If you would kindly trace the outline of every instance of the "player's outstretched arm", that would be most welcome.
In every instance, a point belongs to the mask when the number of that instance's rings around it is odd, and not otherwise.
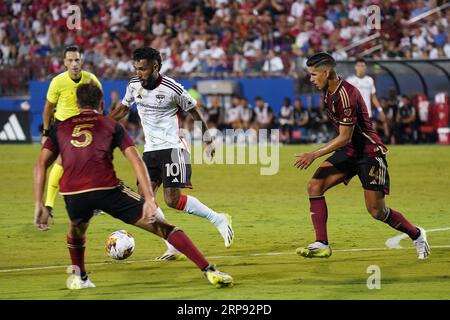
[[[150,178],[147,170],[144,163],[137,150],[135,146],[132,146],[125,149],[124,154],[125,156],[131,164],[136,175],[140,187],[145,200],[144,209],[144,218],[151,223],[155,222],[156,216],[156,205],[154,199],[154,195],[151,186]]]
[[[48,230],[49,218],[50,216],[48,210],[45,208],[43,200],[44,189],[46,178],[46,172],[48,167],[53,163],[56,158],[54,154],[50,150],[43,148],[37,159],[35,163],[34,170],[34,190],[35,202],[34,223],[39,230],[44,231]]]
[[[332,152],[347,145],[351,140],[352,135],[354,127],[352,124],[351,126],[345,125],[341,125],[339,128],[339,135],[320,148],[312,152],[300,154],[296,155],[297,159],[295,161],[294,166],[301,169],[307,169],[315,159]]]
[[[193,117],[194,121],[201,121],[202,125],[202,132],[206,146],[209,150],[208,149],[208,154],[212,157],[213,157],[215,153],[215,149],[213,143],[213,141],[209,134],[208,127],[206,122],[199,110],[197,108],[193,108],[189,110],[189,114]]]

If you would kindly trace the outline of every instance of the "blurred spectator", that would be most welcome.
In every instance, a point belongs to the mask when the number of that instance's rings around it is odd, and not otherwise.
[[[222,131],[227,128],[226,127],[225,121],[224,108],[221,104],[220,96],[216,95],[211,97],[211,106],[207,109],[208,119],[208,127],[211,128],[216,128],[221,131]]]
[[[262,70],[269,75],[272,75],[281,74],[284,68],[283,62],[279,56],[277,56],[273,50],[269,50],[268,54],[263,66]]]
[[[281,106],[279,115],[278,119],[281,129],[280,136],[280,141],[283,143],[290,143],[292,139],[292,131],[294,123],[294,108],[291,104],[291,99],[285,96],[282,108]]]
[[[377,116],[373,119],[374,127],[380,136],[384,143],[391,143],[391,134],[393,130],[395,121],[394,114],[394,109],[390,107],[390,106],[386,97],[380,98],[380,104],[383,111],[384,117],[382,118]],[[376,108],[374,112],[377,112]]]
[[[272,108],[262,99],[263,98],[259,96],[255,98],[255,105],[256,105],[254,109],[255,115],[255,122],[254,122],[256,131],[257,130],[262,129],[272,129],[273,119],[274,121],[273,117]]]
[[[240,129],[241,127],[241,122],[240,115],[241,113],[240,98],[236,95],[232,97],[231,102],[231,106],[227,109],[226,118],[226,124],[228,129]]]
[[[240,116],[241,128],[245,130],[252,128],[253,128],[254,115],[254,111],[252,106],[248,103],[248,101],[246,97],[241,97],[240,100]]]
[[[187,57],[184,61],[181,67],[180,72],[184,74],[188,75],[196,71],[199,66],[200,63],[198,59],[190,52],[189,51]]]
[[[411,99],[407,96],[403,95],[401,99],[401,102],[398,107],[396,118],[396,140],[398,144],[409,143],[417,143],[418,139],[417,124],[417,118],[415,106],[411,103]]]
[[[116,70],[114,77],[115,78],[129,78],[132,73],[133,73],[134,69],[133,64],[129,57],[127,55],[123,54],[119,54],[119,62],[117,63]]]
[[[309,113],[307,109],[303,107],[302,102],[300,98],[296,98],[294,101],[294,105],[293,114],[294,123],[293,124],[295,128],[306,128],[309,123],[310,117]]]

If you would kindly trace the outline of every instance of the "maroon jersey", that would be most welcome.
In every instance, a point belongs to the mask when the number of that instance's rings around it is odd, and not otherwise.
[[[363,99],[358,89],[345,80],[341,81],[334,93],[330,94],[327,90],[324,97],[324,101],[327,108],[327,113],[338,135],[339,133],[339,126],[354,126],[353,134],[350,142],[344,147],[348,156],[355,157],[361,157],[366,156],[371,157],[386,153],[388,150],[381,140],[377,133],[373,128],[372,123],[369,117],[368,111]]]
[[[64,172],[60,182],[60,194],[72,194],[105,189],[111,189],[117,186],[120,182],[115,173],[112,162],[114,148],[118,147],[123,151],[127,148],[134,145],[133,141],[121,125],[115,121],[109,118],[92,111],[83,111],[82,113],[57,124],[54,131],[51,132],[43,147],[55,153],[61,154]]]

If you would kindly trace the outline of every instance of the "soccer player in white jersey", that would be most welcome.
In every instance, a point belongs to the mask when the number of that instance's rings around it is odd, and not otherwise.
[[[385,132],[385,136],[389,136],[386,118],[380,103],[376,95],[376,89],[374,81],[372,77],[366,75],[366,68],[367,70],[366,61],[362,58],[357,58],[355,66],[355,74],[347,78],[346,81],[347,81],[354,86],[359,90],[368,109],[369,117],[371,120],[374,128],[376,131],[376,121],[383,123],[383,128]],[[372,107],[373,104],[375,106],[378,112],[378,117],[375,116]]]
[[[136,50],[133,55],[136,77],[132,78],[127,87],[126,93],[118,112],[122,112],[129,109],[135,102],[140,117],[145,137],[143,159],[146,165],[152,182],[152,186],[155,193],[161,184],[163,185],[165,202],[168,206],[206,219],[216,226],[224,240],[227,248],[231,246],[234,235],[231,218],[228,214],[218,213],[208,207],[193,196],[182,194],[181,188],[193,188],[190,181],[191,173],[191,165],[189,159],[189,149],[179,131],[181,126],[179,114],[181,110],[188,112],[197,121],[201,121],[203,133],[207,132],[207,125],[198,109],[196,100],[176,81],[159,73],[161,66],[161,57],[159,51],[149,47],[143,47]],[[168,250],[157,260],[176,260],[182,257],[181,253],[167,242]],[[210,143],[206,142],[208,150],[214,150]],[[162,210],[158,208],[158,214],[164,217]]]

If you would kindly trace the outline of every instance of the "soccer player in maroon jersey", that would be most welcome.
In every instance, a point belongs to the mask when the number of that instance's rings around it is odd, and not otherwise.
[[[319,149],[298,155],[294,165],[301,169],[307,169],[315,159],[334,152],[334,154],[325,160],[315,172],[307,187],[309,196],[311,217],[317,240],[304,248],[298,248],[296,252],[301,256],[310,258],[317,257],[329,257],[332,253],[328,240],[326,223],[328,214],[327,206],[324,195],[327,190],[341,183],[348,184],[353,176],[358,175],[364,189],[366,207],[372,217],[385,223],[397,230],[405,233],[412,239],[417,251],[419,259],[425,259],[431,254],[424,229],[414,226],[399,212],[385,205],[385,195],[389,193],[389,175],[385,156],[387,149],[375,131],[369,118],[367,108],[359,91],[349,83],[338,76],[335,71],[336,63],[332,56],[322,51],[310,57],[307,62],[308,71],[311,77],[311,81],[319,90],[323,91],[325,104],[328,116],[336,130],[337,136]]]
[[[48,230],[49,213],[43,202],[43,195],[47,169],[60,153],[64,170],[60,185],[60,192],[64,197],[71,224],[67,238],[67,242],[73,266],[77,273],[68,284],[69,289],[79,289],[95,287],[86,274],[84,259],[86,232],[95,209],[100,209],[108,213],[113,217],[151,232],[163,238],[194,262],[204,273],[210,282],[217,287],[231,286],[233,282],[232,277],[219,271],[210,265],[193,243],[181,230],[156,215],[156,206],[148,172],[130,136],[118,122],[102,115],[103,103],[101,89],[93,84],[82,84],[77,89],[76,93],[80,114],[69,118],[57,124],[44,144],[34,167],[35,223],[39,230]],[[114,147],[119,147],[132,166],[139,182],[143,194],[143,198],[123,184],[116,176],[112,161]]]

